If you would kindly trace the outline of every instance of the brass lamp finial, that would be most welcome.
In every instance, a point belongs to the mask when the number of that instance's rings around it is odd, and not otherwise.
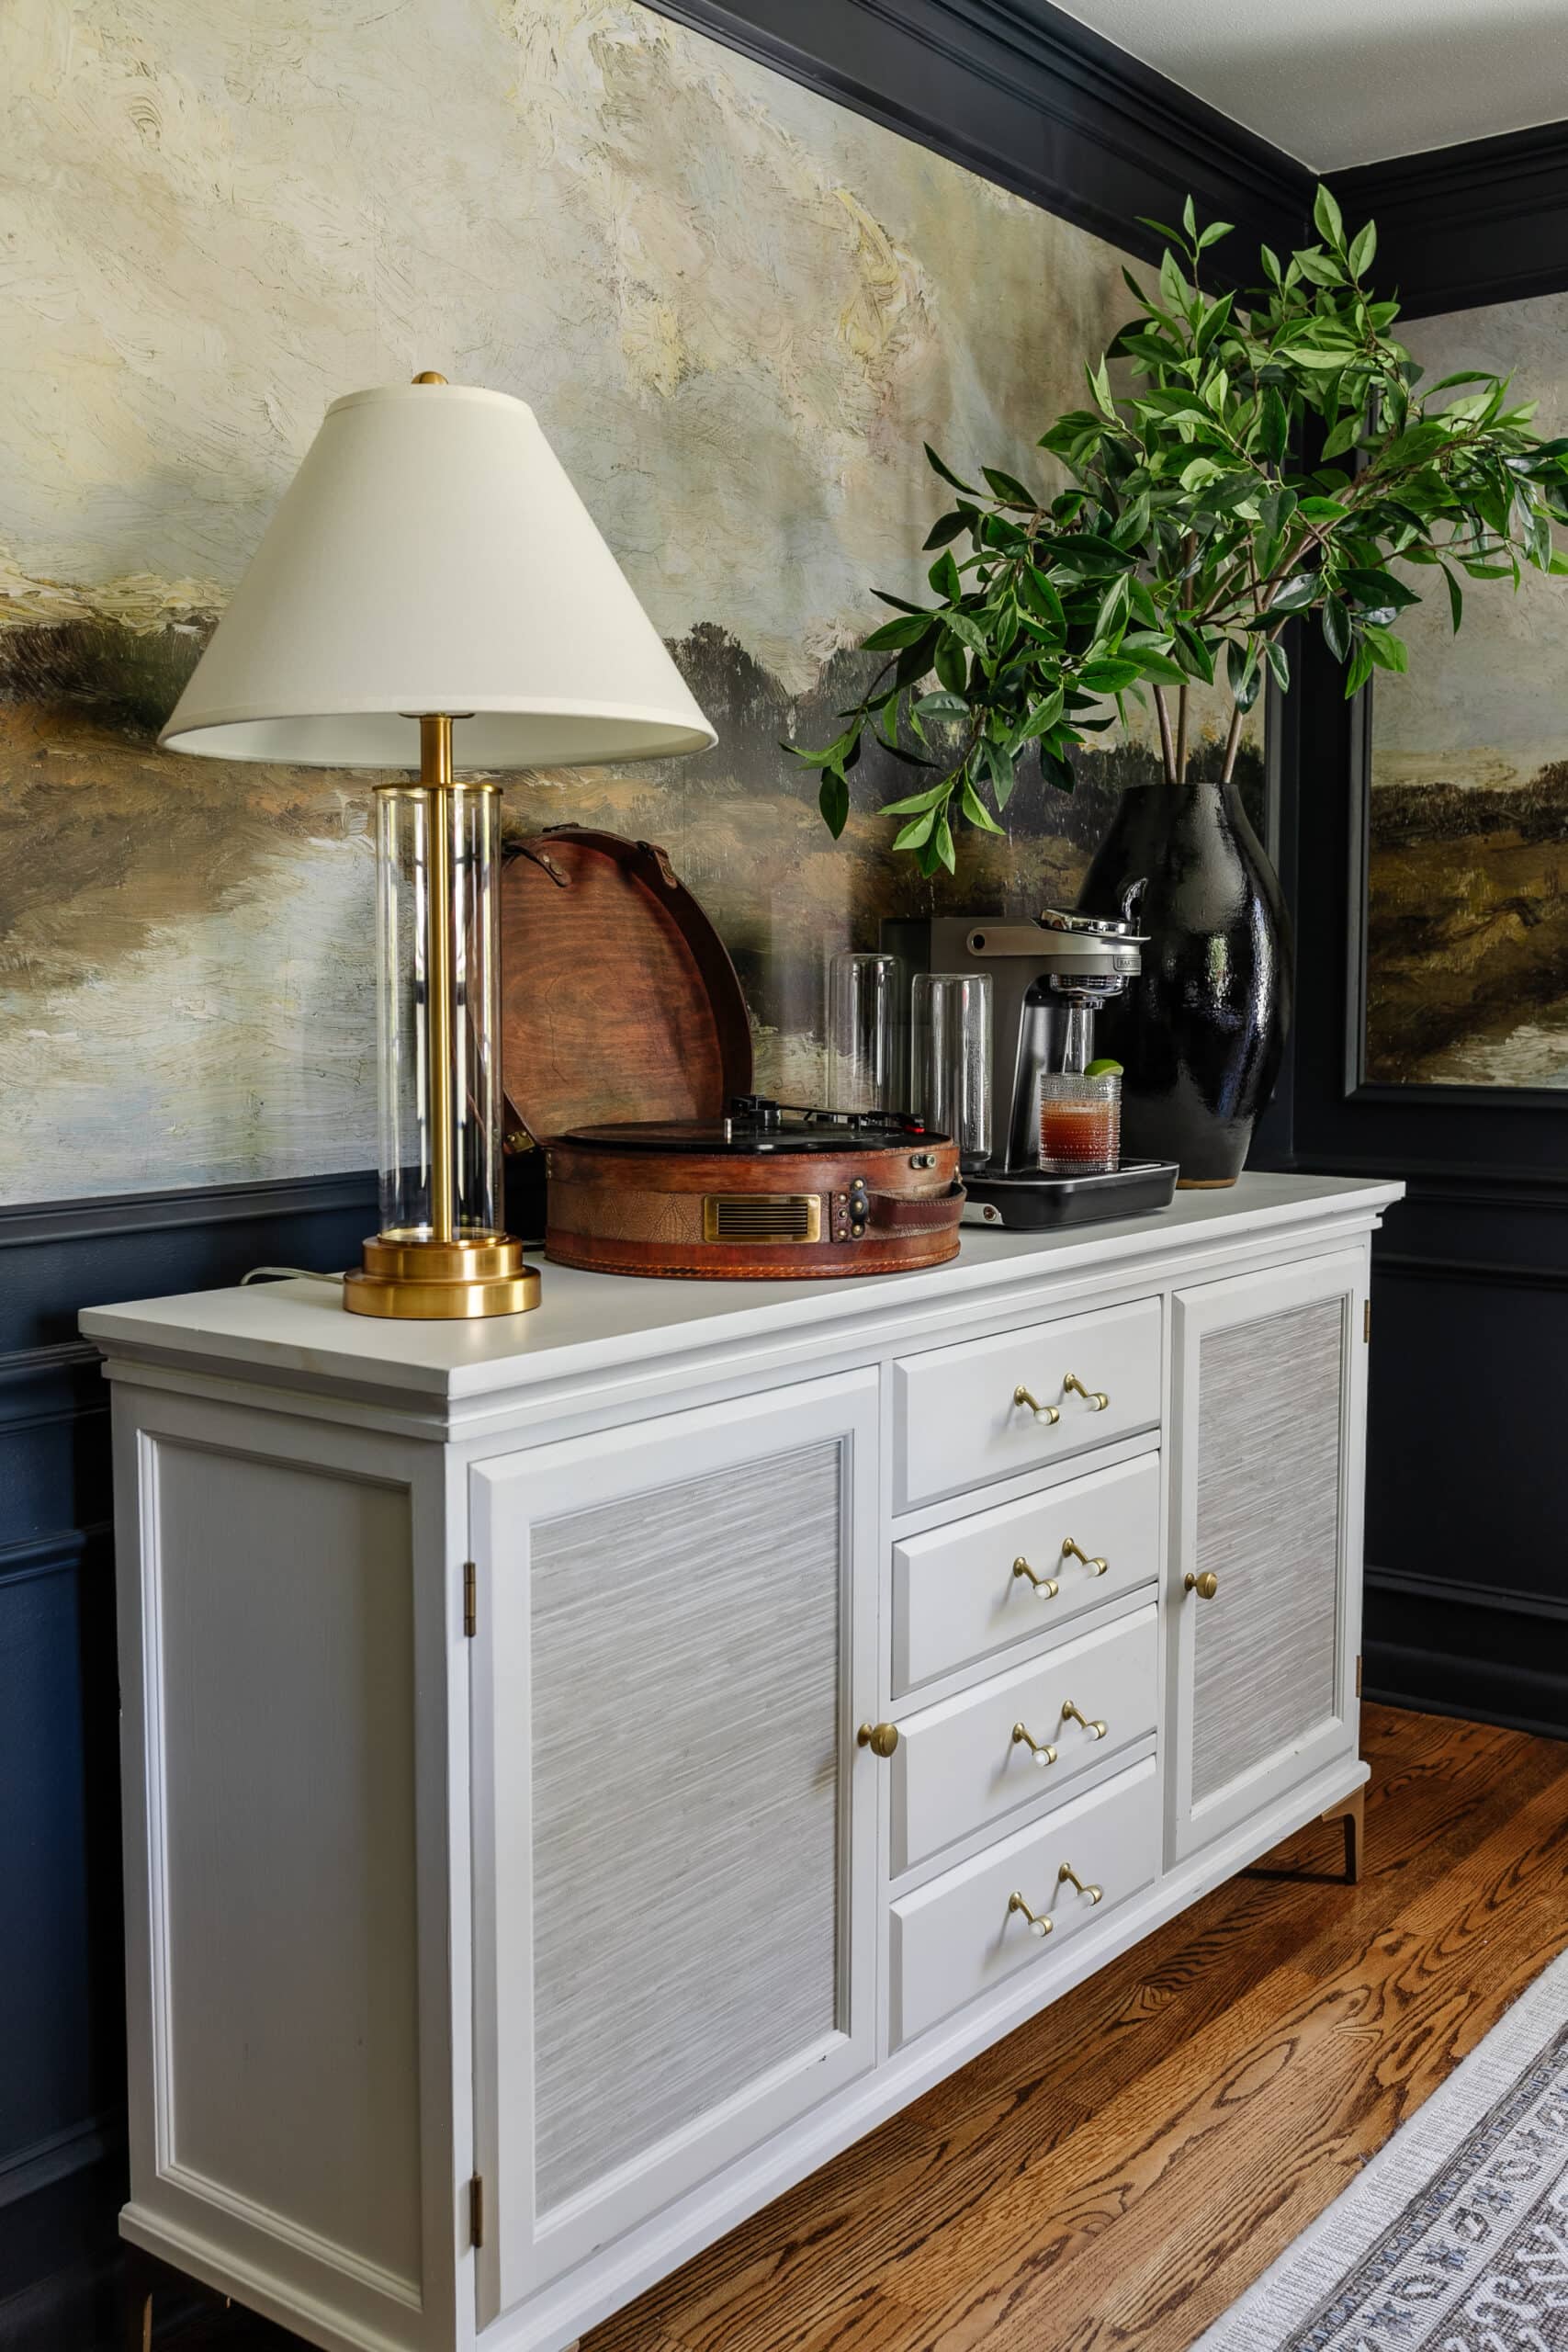
[[[426,370],[415,374],[411,380],[415,384],[445,384],[449,380],[437,371]]]

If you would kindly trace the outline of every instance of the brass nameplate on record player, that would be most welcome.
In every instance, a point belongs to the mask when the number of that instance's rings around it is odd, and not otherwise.
[[[821,1236],[821,1203],[818,1195],[771,1195],[756,1193],[705,1194],[703,1204],[704,1241],[742,1243],[819,1242]]]

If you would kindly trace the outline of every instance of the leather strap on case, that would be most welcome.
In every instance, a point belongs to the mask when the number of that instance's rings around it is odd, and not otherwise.
[[[904,1232],[936,1230],[958,1223],[966,1196],[964,1186],[956,1183],[948,1193],[933,1197],[914,1198],[875,1192],[867,1194],[869,1211],[868,1225],[872,1230]]]

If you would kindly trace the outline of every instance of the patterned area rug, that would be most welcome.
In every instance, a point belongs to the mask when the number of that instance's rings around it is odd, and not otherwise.
[[[1192,2352],[1568,2352],[1568,1957],[1565,1951],[1525,1993],[1482,2043],[1372,2160],[1357,2180],[1194,2347]]]

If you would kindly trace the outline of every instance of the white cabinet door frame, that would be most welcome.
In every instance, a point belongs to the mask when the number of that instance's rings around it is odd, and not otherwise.
[[[486,2183],[487,2221],[477,2280],[479,2326],[714,2174],[870,2067],[875,2055],[877,1836],[883,1766],[855,1744],[855,1725],[876,1709],[877,1372],[868,1368],[495,1458],[470,1471],[471,1529],[478,1576],[479,1634],[472,1644],[476,2164]],[[829,1440],[841,1445],[839,1738],[839,2012],[842,2026],[541,2216],[536,2203],[531,1860],[530,1532],[534,1524],[729,1470],[744,1479],[746,1464]],[[605,1607],[615,1605],[613,1564],[605,1564]],[[497,1689],[496,1658],[508,1659],[504,1689]],[[711,1963],[719,1982],[728,1956],[716,1950]],[[766,1857],[762,1857],[758,1900],[766,1901]]]
[[[1168,1868],[1220,1837],[1356,1746],[1359,1731],[1355,1668],[1359,1652],[1364,1465],[1366,1250],[1362,1248],[1196,1286],[1176,1294],[1173,1302],[1173,1442],[1171,1446],[1171,1529],[1168,1599],[1174,1629],[1168,1645],[1170,1704],[1168,1720],[1174,1733],[1168,1784]],[[1196,1644],[1203,1611],[1224,1608],[1224,1591],[1209,1601],[1185,1589],[1185,1577],[1205,1572],[1198,1521],[1201,1351],[1205,1336],[1337,1299],[1342,1300],[1337,1638],[1332,1710],[1304,1737],[1279,1748],[1196,1804],[1193,1796]],[[1234,1703],[1245,1708],[1248,1693],[1237,1690]]]

